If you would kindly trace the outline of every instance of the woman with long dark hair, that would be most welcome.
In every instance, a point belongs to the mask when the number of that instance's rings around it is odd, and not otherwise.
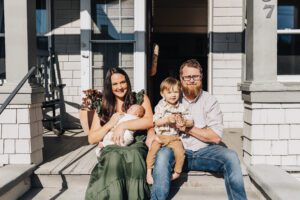
[[[150,195],[150,191],[146,182],[146,173],[145,158],[147,154],[147,148],[144,143],[145,135],[136,130],[145,130],[153,127],[152,119],[153,115],[150,102],[148,97],[144,94],[142,106],[145,108],[145,114],[142,118],[123,122],[116,126],[117,123],[121,116],[131,105],[135,103],[129,78],[125,71],[120,68],[111,68],[107,73],[104,83],[104,88],[102,100],[100,120],[93,120],[91,128],[86,124],[87,120],[81,118],[82,127],[88,135],[88,140],[90,144],[95,144],[103,140],[104,136],[113,128],[114,129],[112,138],[116,145],[111,145],[104,147],[98,160],[98,163],[92,171],[90,181],[86,193],[85,199],[95,199],[99,200],[106,199],[114,199],[118,200],[125,199],[149,199]],[[119,146],[123,139],[123,133],[125,129],[136,131],[135,142],[129,146],[125,147]]]

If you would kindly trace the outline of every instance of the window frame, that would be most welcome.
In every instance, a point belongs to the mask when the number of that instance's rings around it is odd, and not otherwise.
[[[48,48],[51,48],[52,46],[52,26],[51,22],[52,22],[51,18],[52,18],[51,14],[52,4],[52,0],[44,0],[46,1],[46,5],[47,19],[47,29],[46,33],[42,34],[40,33],[36,33],[36,37],[47,37],[48,39]]]
[[[284,82],[300,82],[300,74],[290,75],[278,75],[278,71],[277,73],[277,81]],[[285,34],[294,35],[300,34],[300,28],[298,29],[284,28],[286,29],[278,29],[278,26],[277,28],[277,35],[281,35]],[[277,9],[279,8],[279,4],[277,2]],[[278,18],[278,14],[277,12],[277,16]],[[277,55],[278,57],[278,54]]]
[[[4,53],[5,55],[5,22],[4,20],[3,27],[4,25],[3,30],[4,31],[2,34],[0,31],[0,37],[3,38],[4,42]],[[0,85],[4,85],[2,84],[6,83],[6,78],[2,79],[1,77],[0,81]],[[4,11],[5,13],[4,8],[4,0],[2,0],[3,2],[3,20],[5,16]],[[4,70],[6,73],[6,66],[4,62]],[[4,59],[6,59],[6,56],[4,56]]]
[[[136,68],[135,67],[135,57],[134,55],[136,51],[136,47],[135,28],[133,25],[133,33],[132,31],[133,38],[132,40],[128,39],[123,39],[121,38],[122,30],[122,20],[125,19],[131,19],[135,24],[135,18],[134,14],[131,16],[123,16],[121,12],[122,12],[122,0],[118,0],[118,16],[107,16],[108,20],[118,20],[118,27],[120,28],[119,37],[116,39],[91,39],[93,38],[93,34],[95,34],[95,29],[93,28],[97,27],[94,23],[93,18],[95,17],[96,13],[92,13],[96,11],[97,10],[92,10],[91,21],[92,21],[90,41],[91,49],[91,61],[90,59],[91,67],[92,71],[90,75],[91,86],[94,87],[94,75],[93,75],[95,70],[101,69],[101,67],[97,66],[94,65],[93,57],[94,53],[92,49],[93,49],[93,45],[100,44],[108,44],[106,45],[115,44],[121,45],[124,44],[129,44],[133,46],[132,52],[133,60],[133,64],[132,69]],[[121,52],[119,52],[118,67],[120,67],[125,70],[128,68],[122,65]],[[95,0],[91,0],[91,9],[96,9],[92,6],[96,7],[95,4],[96,6]],[[108,14],[107,5],[107,0],[105,0],[104,10],[106,14],[107,12]],[[135,2],[136,0],[133,1],[133,6],[135,6]]]

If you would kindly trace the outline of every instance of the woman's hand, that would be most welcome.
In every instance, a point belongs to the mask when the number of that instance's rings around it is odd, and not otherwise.
[[[117,112],[113,114],[110,119],[107,123],[109,125],[110,129],[114,127],[118,122],[120,119],[124,114],[119,112]]]
[[[122,123],[121,123],[118,125],[113,129],[112,140],[115,144],[120,146],[120,145],[124,143],[124,134],[125,128],[124,128]]]

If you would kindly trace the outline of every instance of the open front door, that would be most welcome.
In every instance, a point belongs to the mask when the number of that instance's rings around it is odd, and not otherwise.
[[[158,44],[159,48],[159,53],[157,67],[157,72],[154,76],[149,77],[148,86],[148,91],[153,104],[155,106],[161,97],[159,93],[159,87],[162,80],[169,76],[179,78],[179,70],[180,66],[185,60],[193,58],[197,59],[201,64],[204,70],[203,89],[207,90],[207,74],[208,52],[208,41],[207,36],[208,28],[207,21],[208,14],[207,9],[208,7],[207,0],[184,0],[186,1],[178,0],[153,0],[151,5],[148,5],[148,11],[151,15],[149,24],[153,24],[149,29],[150,32],[149,47],[153,47],[154,43]],[[149,65],[151,65],[151,59],[154,51],[149,51],[152,55],[148,57]]]

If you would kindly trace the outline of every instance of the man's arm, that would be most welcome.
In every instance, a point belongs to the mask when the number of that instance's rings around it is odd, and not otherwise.
[[[193,127],[187,131],[187,135],[188,134],[202,141],[203,142],[209,143],[213,143],[217,144],[221,142],[221,137],[212,130],[213,129],[207,128],[198,128],[194,126],[195,127]]]
[[[206,127],[202,128],[195,127],[195,126],[190,129],[187,129],[186,133],[204,142],[217,144],[221,142],[221,138],[223,133],[223,116],[218,103],[214,96],[210,96],[210,98],[206,101],[204,109],[205,115],[205,117]]]

